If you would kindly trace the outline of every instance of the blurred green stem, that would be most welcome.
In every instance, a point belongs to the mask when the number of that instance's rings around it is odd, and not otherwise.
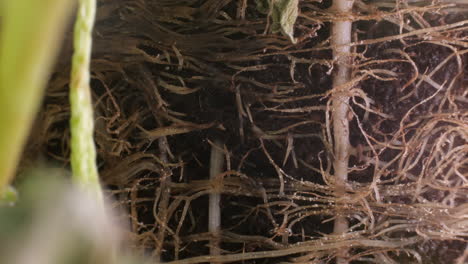
[[[98,200],[102,201],[102,192],[99,181],[98,173],[96,165],[96,151],[93,138],[94,130],[93,112],[90,88],[90,63],[92,40],[92,31],[95,17],[96,7],[96,0],[80,0],[74,31],[74,51],[72,63],[70,91],[71,117],[71,163],[74,182],[82,187],[96,196]]]
[[[0,194],[7,189],[7,185],[12,181],[17,165],[34,117],[42,100],[44,89],[59,47],[66,21],[72,6],[72,2],[67,0],[11,0],[9,1],[2,1],[0,11],[1,26],[0,39],[0,152]]]

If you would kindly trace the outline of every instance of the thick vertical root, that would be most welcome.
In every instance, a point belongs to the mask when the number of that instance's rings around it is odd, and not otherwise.
[[[345,84],[350,80],[351,74],[349,54],[350,52],[350,46],[346,46],[351,42],[351,30],[352,22],[345,20],[338,20],[332,26],[332,33],[331,42],[333,49],[333,58],[337,66],[337,70],[333,79],[334,91],[332,98],[332,113],[334,140],[334,159],[333,164],[335,179],[337,201],[345,194],[344,188],[348,175],[348,167],[350,147],[349,136],[349,120],[348,122],[349,102],[348,88]],[[332,8],[333,11],[344,14],[350,12],[353,5],[354,0],[334,0]],[[348,228],[348,223],[346,217],[342,216],[337,216],[334,225],[334,234],[340,234],[345,233]],[[339,252],[337,263],[348,263],[343,258],[347,252]]]

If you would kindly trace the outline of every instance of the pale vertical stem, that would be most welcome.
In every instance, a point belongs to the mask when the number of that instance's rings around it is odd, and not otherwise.
[[[213,144],[211,151],[210,164],[210,180],[214,187],[209,197],[209,210],[208,231],[212,234],[213,238],[210,243],[210,256],[216,256],[221,254],[220,249],[220,242],[219,240],[221,224],[221,220],[220,201],[221,197],[220,188],[219,184],[221,179],[218,178],[222,172],[224,164],[224,156],[222,150],[223,146],[222,142],[218,139],[216,139]],[[211,262],[214,263],[220,263],[218,262]]]
[[[352,22],[346,19],[345,13],[351,12],[354,0],[334,0],[331,9],[337,14],[336,19],[332,26],[331,44],[333,48],[333,58],[337,69],[334,75],[333,80],[334,93],[332,97],[332,114],[334,142],[334,156],[333,165],[336,184],[336,192],[337,200],[345,194],[344,187],[348,177],[348,168],[350,147],[349,136],[349,123],[348,119],[349,105],[349,87],[344,85],[350,81],[351,74],[350,63],[351,65],[350,55],[350,46],[348,45],[351,41]],[[339,216],[335,219],[334,226],[334,234],[341,234],[346,232],[348,228],[348,223],[346,217]],[[347,252],[338,252],[337,264],[348,263],[344,258]]]
[[[94,120],[91,93],[90,90],[90,69],[92,38],[92,32],[95,18],[96,6],[96,0],[80,0],[74,30],[74,51],[72,63],[70,90],[71,120],[70,118],[71,132],[71,164],[74,182],[96,197],[99,202],[103,203],[103,196],[99,181],[98,172],[96,164],[96,151],[93,138],[94,134]]]

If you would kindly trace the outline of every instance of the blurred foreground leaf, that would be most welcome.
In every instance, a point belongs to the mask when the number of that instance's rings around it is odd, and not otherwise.
[[[0,263],[5,264],[88,264],[121,264],[138,263],[120,250],[116,256],[117,249],[121,248],[121,237],[117,223],[113,222],[112,212],[102,210],[102,205],[96,202],[92,195],[63,181],[63,175],[43,169],[32,172],[24,183],[19,186],[18,190],[21,194],[21,198],[15,207],[0,207]]]
[[[53,62],[58,51],[60,42],[67,18],[70,13],[73,1],[65,0],[9,0],[0,2],[0,20],[1,24],[0,39],[0,160],[0,192],[8,190],[4,188],[11,182],[24,144],[33,120],[42,99],[45,85],[48,79]]]

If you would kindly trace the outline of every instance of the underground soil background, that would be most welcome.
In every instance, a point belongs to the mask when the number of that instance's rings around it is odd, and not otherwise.
[[[340,16],[331,9],[332,1],[297,1],[299,13],[295,21],[293,40],[283,32],[273,30],[277,22],[267,1],[228,0],[170,1],[129,0],[117,1],[101,0],[98,4],[92,59],[92,90],[95,109],[95,137],[100,177],[121,217],[131,230],[127,239],[135,250],[157,261],[179,263],[198,263],[211,261],[190,262],[190,258],[207,257],[215,246],[221,256],[238,256],[218,263],[332,263],[346,257],[351,263],[423,263],[455,263],[466,250],[466,220],[468,112],[467,88],[468,84],[468,5],[435,1],[356,1],[352,10],[352,45],[349,60],[351,72],[348,115],[350,148],[348,178],[343,197],[337,197],[334,180],[331,104],[337,90],[332,79],[339,65],[333,59],[334,46],[330,42],[330,29]],[[42,163],[65,169],[69,167],[68,87],[71,49],[71,30],[67,35],[64,46],[22,159],[22,169]],[[221,229],[216,235],[209,231],[209,195],[220,192]],[[333,235],[333,220],[339,216],[347,220],[350,228],[344,236]],[[210,180],[214,154],[222,164],[221,171]],[[344,247],[346,256],[336,253]]]

